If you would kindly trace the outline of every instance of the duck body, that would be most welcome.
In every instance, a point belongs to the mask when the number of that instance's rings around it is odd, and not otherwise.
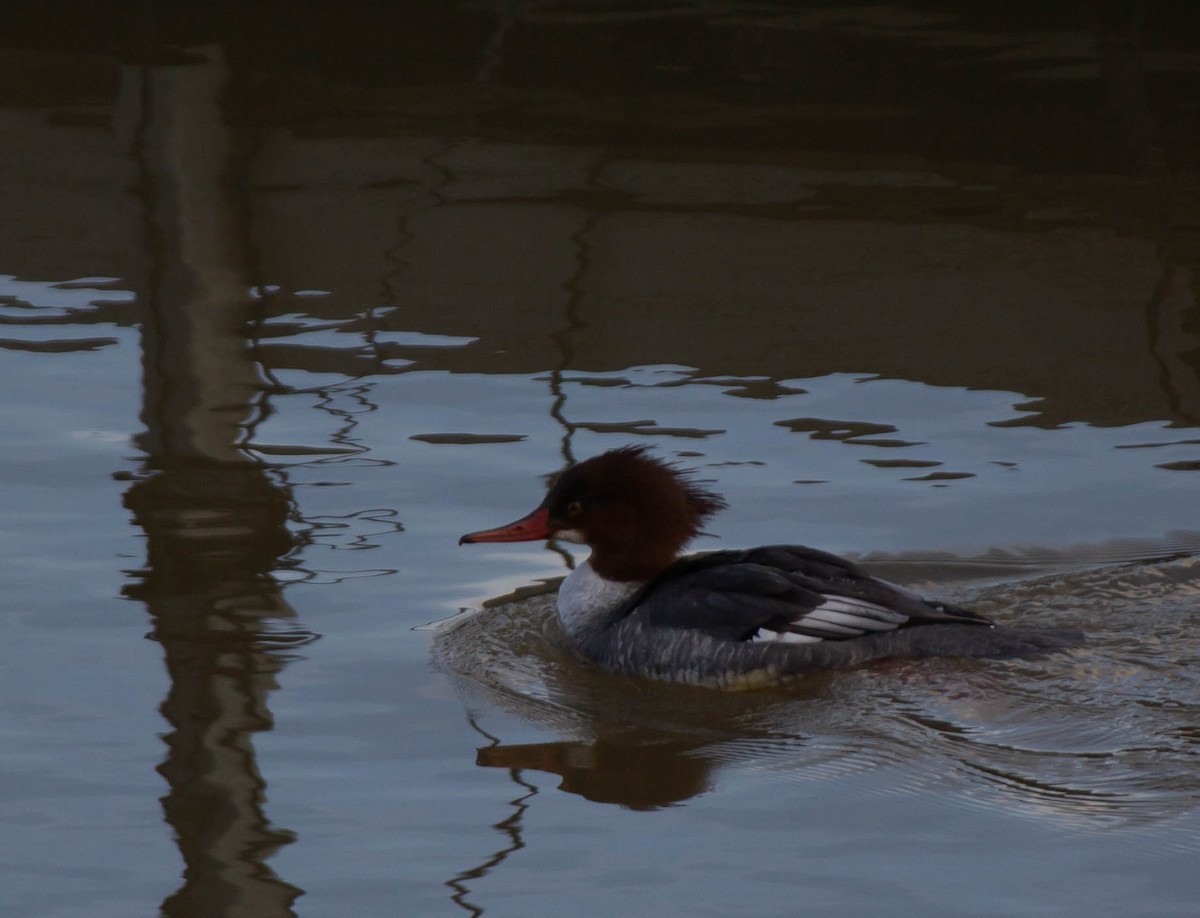
[[[1002,629],[980,614],[955,605],[926,599],[907,589],[875,577],[847,559],[805,546],[778,545],[677,556],[708,516],[725,506],[723,499],[693,482],[686,474],[635,446],[597,456],[565,471],[535,511],[508,526],[467,534],[460,542],[524,541],[554,536],[591,545],[592,557],[576,567],[561,585],[556,607],[563,630],[575,649],[610,672],[694,684],[739,688],[779,682],[812,671],[892,657],[963,656],[1011,656],[1058,648],[1062,639],[1052,634]]]

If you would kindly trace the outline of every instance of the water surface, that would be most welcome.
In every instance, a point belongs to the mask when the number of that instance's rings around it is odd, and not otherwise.
[[[393,915],[1191,914],[1200,891],[1200,645],[1200,343],[1195,13],[1134,4],[985,15],[967,5],[619,4],[294,4],[285,22],[266,5],[185,16],[166,6],[63,3],[0,13],[0,347],[3,603],[0,905],[18,915]],[[896,662],[814,676],[783,689],[727,694],[605,677],[564,651],[546,588],[581,556],[571,545],[456,546],[458,535],[526,512],[563,465],[632,441],[692,467],[731,501],[697,549],[794,540],[857,556],[886,576],[976,607],[1003,622],[1081,628],[1086,646],[1037,660]]]

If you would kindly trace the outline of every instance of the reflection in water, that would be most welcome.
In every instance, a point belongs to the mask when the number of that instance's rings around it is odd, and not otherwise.
[[[549,379],[550,391],[553,397],[550,414],[562,428],[561,450],[565,466],[569,467],[577,461],[573,449],[574,434],[579,425],[568,418],[565,412],[566,396],[563,386],[563,375],[577,365],[578,336],[588,325],[581,314],[589,275],[594,262],[590,237],[600,219],[600,210],[587,209],[581,226],[569,235],[574,251],[574,265],[572,273],[562,284],[564,294],[562,325],[549,335],[558,354],[558,360],[551,372]],[[590,164],[586,174],[586,189],[593,192],[599,185],[598,176],[606,163],[600,159]]]
[[[485,910],[469,900],[472,882],[485,876],[502,863],[513,853],[525,847],[525,842],[522,836],[524,814],[530,805],[530,801],[538,794],[538,788],[523,778],[519,767],[512,767],[509,771],[510,780],[522,789],[521,793],[507,804],[513,809],[511,814],[493,824],[493,828],[506,837],[506,844],[478,865],[463,871],[445,882],[452,891],[451,900],[462,909],[475,916],[482,915]],[[470,727],[490,741],[491,746],[496,746],[501,742],[479,726],[473,717],[468,717]]]
[[[363,545],[395,523],[382,512],[328,514],[302,537],[288,532],[292,490],[244,453],[274,389],[260,370],[353,377],[354,385],[312,391],[369,412],[368,388],[408,367],[481,382],[466,398],[532,440],[548,427],[487,390],[491,382],[546,373],[567,464],[589,432],[720,437],[700,445],[767,464],[782,479],[882,482],[839,471],[856,459],[888,474],[926,466],[962,478],[958,444],[871,394],[909,391],[883,382],[809,406],[789,381],[851,371],[932,386],[923,418],[941,416],[939,393],[996,389],[1045,399],[1027,421],[1062,431],[1043,440],[989,439],[988,420],[958,414],[976,486],[1001,459],[1039,488],[1044,451],[1068,450],[1057,474],[1087,480],[1122,439],[1072,440],[1064,425],[1195,425],[1200,415],[1193,179],[1195,56],[1174,14],[1133,2],[1106,5],[1096,40],[1060,9],[1004,18],[963,5],[928,24],[909,6],[794,9],[718,1],[604,9],[552,4],[376,4],[329,27],[329,5],[298,3],[284,22],[266,9],[147,4],[66,29],[61,4],[8,6],[2,111],[6,128],[4,270],[23,278],[130,277],[138,299],[34,314],[16,280],[3,290],[0,349],[51,353],[76,365],[119,340],[90,328],[140,326],[145,363],[143,473],[125,499],[147,538],[147,567],[127,592],[146,603],[170,673],[165,808],[188,869],[166,912],[287,914],[298,891],[263,866],[290,834],[269,824],[251,738],[272,723],[267,699],[289,648],[311,637],[296,626],[271,572],[294,564],[303,539]],[[563,790],[632,807],[666,806],[716,786],[726,764],[756,762],[789,781],[907,764],[878,783],[906,793],[931,773],[960,801],[1007,805],[1085,827],[1131,819],[1168,819],[1197,788],[1194,602],[1182,564],[1116,568],[1104,557],[1095,583],[1076,575],[978,594],[1023,612],[1104,622],[1096,644],[1065,669],[926,665],[840,674],[785,695],[718,701],[598,682],[556,653],[553,637],[526,611],[461,626],[504,639],[482,684],[478,657],[453,655],[465,691],[513,708],[548,733],[547,742],[482,747],[478,764],[506,768],[519,787],[497,856],[459,879],[456,893],[521,846],[521,814],[536,801],[523,769],[557,773]],[[1197,470],[1194,435],[1138,454],[1159,466],[1115,473],[1103,489],[1136,500]],[[606,400],[592,398],[605,375],[664,364],[696,368],[651,409],[626,382]],[[744,402],[658,426],[700,388],[730,378],[729,396],[781,399],[773,416]],[[163,41],[145,70],[127,66],[130,39],[155,16]],[[332,293],[295,316],[262,282]],[[481,346],[433,348],[389,337],[419,329]],[[121,162],[109,129],[109,89],[121,84],[116,123],[134,155]],[[750,418],[798,432],[778,447],[737,424]],[[818,470],[786,466],[829,445],[846,454]],[[508,649],[521,620],[535,631],[518,662]],[[364,448],[346,429],[333,437],[345,458]],[[1083,527],[1120,531],[1098,513],[1081,515]],[[227,131],[224,104],[234,103],[244,136]],[[1172,588],[1147,599],[1145,577],[1154,573]],[[120,219],[130,200],[140,205],[140,231]],[[141,270],[124,271],[128,252],[148,253]],[[1158,426],[1125,437],[1171,441]],[[1143,173],[1128,174],[1123,138]]]
[[[1011,583],[959,588],[961,600],[1002,621],[1088,629],[1088,645],[1065,655],[1018,661],[897,661],[804,679],[787,688],[734,694],[610,677],[571,657],[557,631],[551,595],[515,601],[449,622],[437,637],[434,657],[472,704],[480,698],[560,738],[549,742],[480,748],[477,761],[481,766],[534,769],[562,776],[561,790],[642,810],[682,802],[713,787],[721,767],[751,765],[785,780],[817,780],[880,769],[879,794],[922,792],[934,785],[943,799],[1012,809],[1092,832],[1109,825],[1172,820],[1200,800],[1200,752],[1194,740],[1200,727],[1200,687],[1189,665],[1200,653],[1192,621],[1200,591],[1200,556],[1171,559],[1047,573]],[[946,579],[959,571],[940,562],[909,567],[910,579]],[[972,573],[982,577],[988,562],[977,559]],[[1095,621],[1096,608],[1114,609],[1104,621]],[[1011,575],[1002,564],[990,576]]]
[[[1145,10],[1117,5],[1098,11],[1097,46],[1102,77],[1127,143],[1148,182],[1147,222],[1157,245],[1161,275],[1146,299],[1148,349],[1159,368],[1161,389],[1174,414],[1192,424],[1200,424],[1200,352],[1196,351],[1194,322],[1200,299],[1185,287],[1184,277],[1190,272],[1194,284],[1200,277],[1200,250],[1194,245],[1178,245],[1178,230],[1189,218],[1170,168],[1162,131],[1156,121],[1147,93],[1147,53],[1140,31]]]
[[[702,755],[689,754],[697,751],[697,743],[672,737],[649,734],[580,741],[572,741],[483,747],[478,751],[477,764],[484,767],[507,768],[511,770],[528,769],[559,775],[562,779],[557,789],[597,802],[618,804],[634,810],[653,810],[687,800],[709,789],[712,766]]]
[[[155,627],[150,635],[162,645],[171,690],[159,710],[173,729],[165,738],[169,753],[159,769],[171,789],[161,801],[185,862],[184,885],[162,904],[164,915],[288,915],[300,890],[279,880],[263,863],[277,848],[294,840],[291,832],[272,828],[264,812],[265,781],[257,769],[251,735],[272,727],[267,697],[288,657],[282,652],[312,639],[300,629],[272,625],[292,616],[269,571],[293,545],[284,525],[289,503],[259,468],[233,468],[216,464],[165,468],[131,486],[125,500],[147,537],[147,566],[125,594],[145,603]],[[163,461],[163,456],[149,456],[147,462]]]
[[[220,107],[227,76],[220,51],[209,48],[200,64],[128,70],[125,99],[139,116],[131,144],[139,172],[149,265],[136,283],[143,333],[143,434],[139,437],[146,473],[127,490],[126,504],[147,536],[147,565],[125,594],[145,602],[164,655],[171,687],[160,711],[173,728],[166,738],[168,753],[159,770],[170,787],[161,804],[185,862],[183,886],[162,903],[164,915],[286,916],[301,890],[277,878],[264,861],[295,836],[272,827],[264,811],[266,782],[257,768],[251,736],[272,726],[267,698],[288,658],[281,651],[312,639],[304,630],[277,624],[294,617],[270,572],[297,547],[286,526],[293,499],[242,447],[262,411],[263,384],[244,338],[252,313],[239,236],[238,209],[228,186],[233,144]]]

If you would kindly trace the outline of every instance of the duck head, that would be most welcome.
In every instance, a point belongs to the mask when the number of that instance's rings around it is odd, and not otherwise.
[[[464,534],[458,543],[530,541],[555,537],[588,545],[592,550],[591,567],[604,579],[623,581],[643,581],[672,563],[709,517],[727,505],[721,496],[695,483],[687,472],[650,454],[643,446],[627,446],[598,455],[562,472],[542,501],[532,512],[506,526]]]

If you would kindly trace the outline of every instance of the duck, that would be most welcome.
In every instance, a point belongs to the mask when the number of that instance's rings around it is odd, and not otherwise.
[[[740,689],[782,683],[812,672],[894,658],[945,656],[1004,658],[1061,649],[1072,641],[1062,633],[1002,627],[984,615],[949,602],[926,598],[902,586],[875,577],[854,562],[819,549],[788,544],[681,554],[710,518],[728,506],[723,496],[695,481],[694,474],[636,444],[613,449],[567,468],[533,511],[509,524],[464,534],[458,544],[521,542],[554,539],[587,545],[592,552],[563,579],[556,602],[560,628],[574,650],[609,673],[711,687]]]

